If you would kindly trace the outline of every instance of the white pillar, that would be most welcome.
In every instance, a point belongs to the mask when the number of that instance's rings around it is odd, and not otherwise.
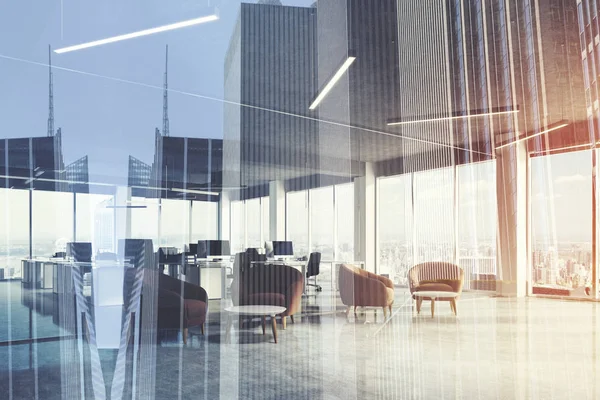
[[[354,216],[354,256],[355,260],[365,262],[365,267],[368,271],[375,272],[376,260],[376,239],[375,235],[376,231],[376,181],[374,167],[373,163],[365,163],[365,175],[354,180],[354,197],[355,201]]]
[[[286,230],[286,219],[285,221],[286,213],[286,198],[284,182],[282,181],[273,181],[269,183],[269,230],[270,240],[285,240]]]
[[[230,199],[229,192],[223,190],[220,194],[218,210],[219,215],[218,220],[218,232],[219,240],[230,240],[230,209],[231,203]]]
[[[518,143],[500,150],[497,155],[497,170],[496,175],[498,216],[497,287],[496,285],[497,294],[503,296],[518,297],[527,296],[528,241],[528,185],[527,181],[528,167],[528,161],[525,143]]]

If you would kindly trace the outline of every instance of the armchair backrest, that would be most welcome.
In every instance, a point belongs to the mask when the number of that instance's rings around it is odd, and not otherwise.
[[[410,292],[413,293],[416,287],[427,282],[442,282],[450,284],[459,294],[462,290],[464,279],[464,270],[457,265],[447,262],[435,261],[433,262],[426,262],[413,266],[408,273],[408,277]]]

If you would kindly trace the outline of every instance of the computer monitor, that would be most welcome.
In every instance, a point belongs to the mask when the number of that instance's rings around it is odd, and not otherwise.
[[[227,256],[231,256],[230,249],[230,245],[228,240],[209,240],[207,244],[208,244],[208,252],[207,256],[211,257]]]
[[[208,244],[206,240],[202,240],[197,242],[196,247],[196,253],[195,253],[198,259],[206,259],[208,255]]]
[[[66,248],[66,254],[68,257],[72,257],[75,262],[91,262],[92,254],[92,242],[68,242]]]
[[[188,248],[188,254],[192,254],[197,255],[197,253],[198,243],[189,243]]]
[[[274,256],[273,251],[273,242],[269,241],[266,241],[264,245],[265,254],[267,258],[271,258]]]
[[[273,252],[274,256],[292,256],[294,255],[293,250],[293,246],[291,241],[273,241]]]

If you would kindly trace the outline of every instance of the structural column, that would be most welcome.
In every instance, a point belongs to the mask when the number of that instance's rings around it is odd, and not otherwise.
[[[285,240],[286,230],[286,222],[285,218],[286,214],[286,201],[285,186],[283,181],[271,181],[269,184],[269,232],[270,236],[269,240]]]
[[[375,272],[376,262],[376,179],[374,167],[373,163],[365,163],[365,172],[364,176],[354,179],[354,198],[355,202],[354,215],[354,256],[355,260],[365,262],[365,267],[368,271]]]
[[[528,241],[528,164],[526,144],[521,142],[499,150],[497,154],[497,170],[496,174],[498,217],[497,286],[496,285],[497,294],[503,296],[518,297],[527,296]]]

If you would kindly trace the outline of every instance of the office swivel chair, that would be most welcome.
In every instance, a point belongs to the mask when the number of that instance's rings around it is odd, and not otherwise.
[[[307,286],[311,286],[315,287],[318,292],[322,291],[322,287],[317,284],[317,277],[320,273],[320,269],[321,253],[319,252],[312,252],[309,257],[307,268],[306,276],[307,280]],[[308,278],[312,277],[314,275],[314,283],[309,283]]]

